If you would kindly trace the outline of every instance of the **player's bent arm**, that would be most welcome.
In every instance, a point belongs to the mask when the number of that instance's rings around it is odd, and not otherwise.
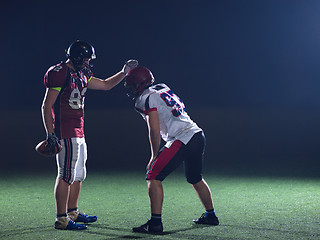
[[[59,94],[59,91],[54,89],[51,89],[47,88],[44,99],[42,105],[41,109],[42,113],[42,117],[44,126],[47,133],[52,133],[54,132],[53,123],[52,108]]]
[[[93,77],[91,79],[89,83],[88,84],[88,88],[98,90],[109,90],[111,89],[118,84],[124,79],[125,75],[124,73],[120,72],[119,72],[104,80],[99,78]]]
[[[151,151],[151,161],[155,160],[159,151],[161,142],[160,127],[158,112],[156,111],[151,111],[146,115],[146,119],[148,127],[149,140]]]

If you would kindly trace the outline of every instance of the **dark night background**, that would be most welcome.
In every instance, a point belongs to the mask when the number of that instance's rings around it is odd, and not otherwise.
[[[0,71],[2,80],[1,109],[1,133],[2,171],[35,170],[55,171],[55,161],[38,156],[34,150],[35,145],[45,138],[40,109],[45,90],[43,83],[43,77],[47,69],[65,58],[65,49],[76,39],[86,40],[95,46],[97,56],[93,70],[96,77],[106,78],[121,70],[125,61],[133,58],[151,69],[158,82],[166,82],[185,103],[190,116],[206,131],[207,147],[205,165],[207,172],[239,174],[271,174],[301,176],[319,176],[320,132],[320,72],[319,67],[320,45],[320,0],[255,0],[185,1],[175,0],[153,1],[149,0],[31,1],[4,0],[0,9],[1,48]],[[105,170],[120,169],[128,172],[135,168],[143,172],[149,157],[149,149],[146,125],[139,115],[132,110],[132,102],[126,97],[122,83],[110,91],[104,92],[89,90],[86,99],[86,138],[88,146],[88,169]]]

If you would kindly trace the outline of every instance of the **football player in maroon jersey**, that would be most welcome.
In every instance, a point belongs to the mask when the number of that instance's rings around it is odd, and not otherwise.
[[[124,79],[127,72],[132,68],[138,65],[137,60],[130,60],[126,62],[121,71],[106,79],[100,79],[93,76],[90,67],[90,61],[96,58],[94,47],[90,44],[84,41],[77,40],[70,45],[66,52],[67,56],[67,60],[49,68],[44,77],[44,83],[46,90],[42,106],[42,114],[44,126],[47,134],[47,149],[55,149],[58,142],[63,146],[62,151],[57,154],[56,157],[58,172],[54,192],[57,214],[55,224],[55,229],[78,230],[87,229],[86,223],[96,222],[98,216],[90,216],[78,210],[78,200],[82,183],[86,177],[86,171],[87,149],[84,133],[84,104],[85,94],[88,88],[98,90],[110,90]],[[76,222],[85,223],[80,224]]]

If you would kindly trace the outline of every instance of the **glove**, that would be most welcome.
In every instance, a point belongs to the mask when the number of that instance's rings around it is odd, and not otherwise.
[[[60,152],[62,148],[60,141],[55,134],[56,133],[49,133],[47,136],[47,142],[45,147],[48,154],[56,154]]]
[[[138,62],[137,60],[130,60],[126,61],[126,62],[121,71],[123,73],[126,75],[132,68],[137,67],[139,63]]]

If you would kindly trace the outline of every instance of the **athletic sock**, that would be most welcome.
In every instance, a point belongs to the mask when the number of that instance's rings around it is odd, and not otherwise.
[[[67,211],[68,213],[74,211],[75,211],[79,208],[75,207],[77,208],[68,209]]]
[[[152,225],[157,225],[161,224],[161,214],[154,214],[152,213],[150,221],[151,226]]]
[[[215,214],[214,209],[210,209],[205,211],[205,215],[206,217],[215,216]]]
[[[57,214],[56,216],[57,218],[62,217],[67,217],[67,216],[66,212],[65,214]]]

